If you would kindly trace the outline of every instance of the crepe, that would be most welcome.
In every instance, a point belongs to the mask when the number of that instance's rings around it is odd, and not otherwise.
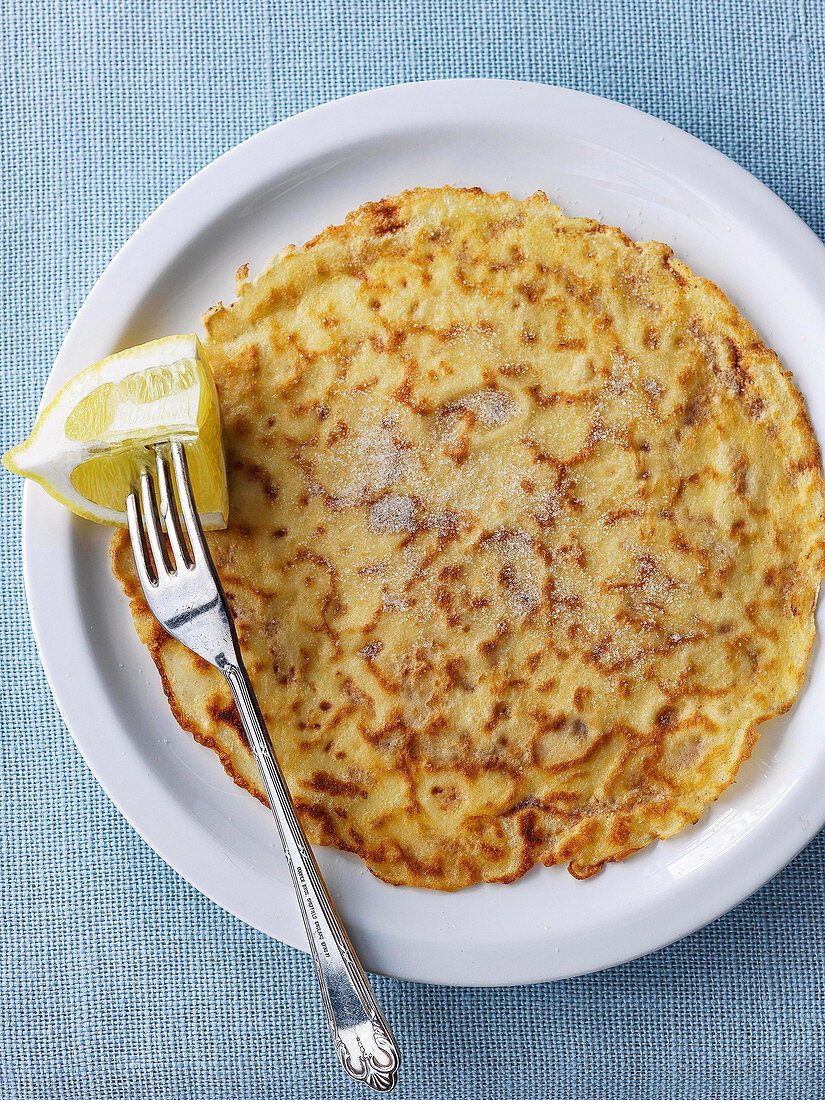
[[[417,190],[364,206],[302,248],[287,248],[251,283],[242,269],[237,302],[206,314],[207,347],[219,391],[229,475],[230,523],[207,537],[234,612],[246,662],[303,825],[312,841],[352,851],[387,882],[451,890],[480,881],[512,882],[537,863],[564,863],[579,878],[693,822],[733,779],[755,743],[759,722],[789,709],[800,687],[814,634],[814,609],[823,572],[823,485],[820,456],[802,399],[775,355],[717,287],[696,276],[661,243],[634,243],[620,231],[587,219],[566,217],[540,193],[527,200],[444,187]],[[222,677],[156,626],[140,594],[125,533],[113,545],[113,562],[179,723],[217,752],[232,778],[263,800],[260,779]]]

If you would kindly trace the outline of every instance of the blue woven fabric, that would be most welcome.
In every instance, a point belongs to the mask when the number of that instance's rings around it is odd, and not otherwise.
[[[331,98],[394,81],[481,74],[557,83],[613,97],[681,126],[725,152],[773,188],[821,235],[825,234],[825,7],[820,0],[387,0],[232,0],[226,3],[131,0],[11,0],[1,15],[2,209],[2,449],[25,434],[58,344],[94,280],[126,237],[163,198],[213,157],[275,120]],[[3,939],[0,954],[0,1092],[15,1100],[347,1098],[365,1094],[347,1083],[333,1063],[308,958],[265,938],[219,910],[173,873],[129,828],[89,774],[62,724],[39,666],[28,623],[19,564],[19,485],[4,474],[0,496],[3,690],[0,753]],[[541,1100],[825,1098],[825,841],[821,836],[768,886],[713,926],[656,955],[596,976],[516,990],[461,991],[378,979],[376,988],[406,1052],[398,1096],[418,1100],[537,1097]]]

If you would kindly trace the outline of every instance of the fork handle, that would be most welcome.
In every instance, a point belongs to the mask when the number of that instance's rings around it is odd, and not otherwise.
[[[228,683],[261,774],[267,797],[279,830],[309,942],[327,1019],[340,1061],[349,1076],[379,1091],[388,1091],[394,1087],[400,1059],[395,1041],[331,901],[314,856],[299,824],[286,783],[273,751],[263,717],[242,660],[238,654],[235,660],[219,659],[218,665]]]

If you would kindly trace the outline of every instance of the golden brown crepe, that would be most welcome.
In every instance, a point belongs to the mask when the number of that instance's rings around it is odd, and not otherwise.
[[[385,881],[451,890],[483,880],[511,882],[537,863],[567,863],[578,878],[682,828],[729,784],[754,745],[760,721],[789,709],[799,689],[814,634],[814,608],[823,571],[823,484],[819,451],[800,396],[776,357],[718,288],[694,274],[662,243],[634,243],[616,228],[564,216],[539,193],[524,202],[475,190],[419,189],[361,208],[302,248],[286,250],[253,282],[241,281],[237,303],[206,315],[207,344],[221,399],[229,471],[230,525],[207,536],[236,617],[243,652],[302,821],[313,841],[356,852]],[[138,590],[126,535],[115,536],[112,559],[180,724],[219,753],[233,779],[263,799],[258,773],[221,677],[155,625]]]

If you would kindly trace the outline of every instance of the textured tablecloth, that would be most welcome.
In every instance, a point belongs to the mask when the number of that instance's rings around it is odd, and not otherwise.
[[[725,152],[775,190],[822,236],[825,231],[825,5],[819,0],[628,1],[502,0],[255,0],[230,2],[13,0],[1,13],[2,321],[2,449],[27,432],[44,380],[70,322],[98,274],[128,235],[162,199],[213,157],[274,121],[331,98],[383,84],[422,78],[480,75],[557,83],[618,99],[682,127]],[[45,1100],[356,1097],[366,1091],[345,1081],[332,1059],[308,956],[270,941],[218,909],[169,869],[125,823],[87,770],[62,724],[37,660],[27,618],[19,559],[20,484],[3,474],[0,498],[2,574],[2,948],[0,952],[0,1097]],[[404,1047],[406,1064],[396,1095],[406,1098],[622,1098],[801,1098],[825,1097],[825,842],[821,836],[774,881],[716,924],[651,957],[584,979],[510,990],[463,991],[377,979],[377,992]]]

